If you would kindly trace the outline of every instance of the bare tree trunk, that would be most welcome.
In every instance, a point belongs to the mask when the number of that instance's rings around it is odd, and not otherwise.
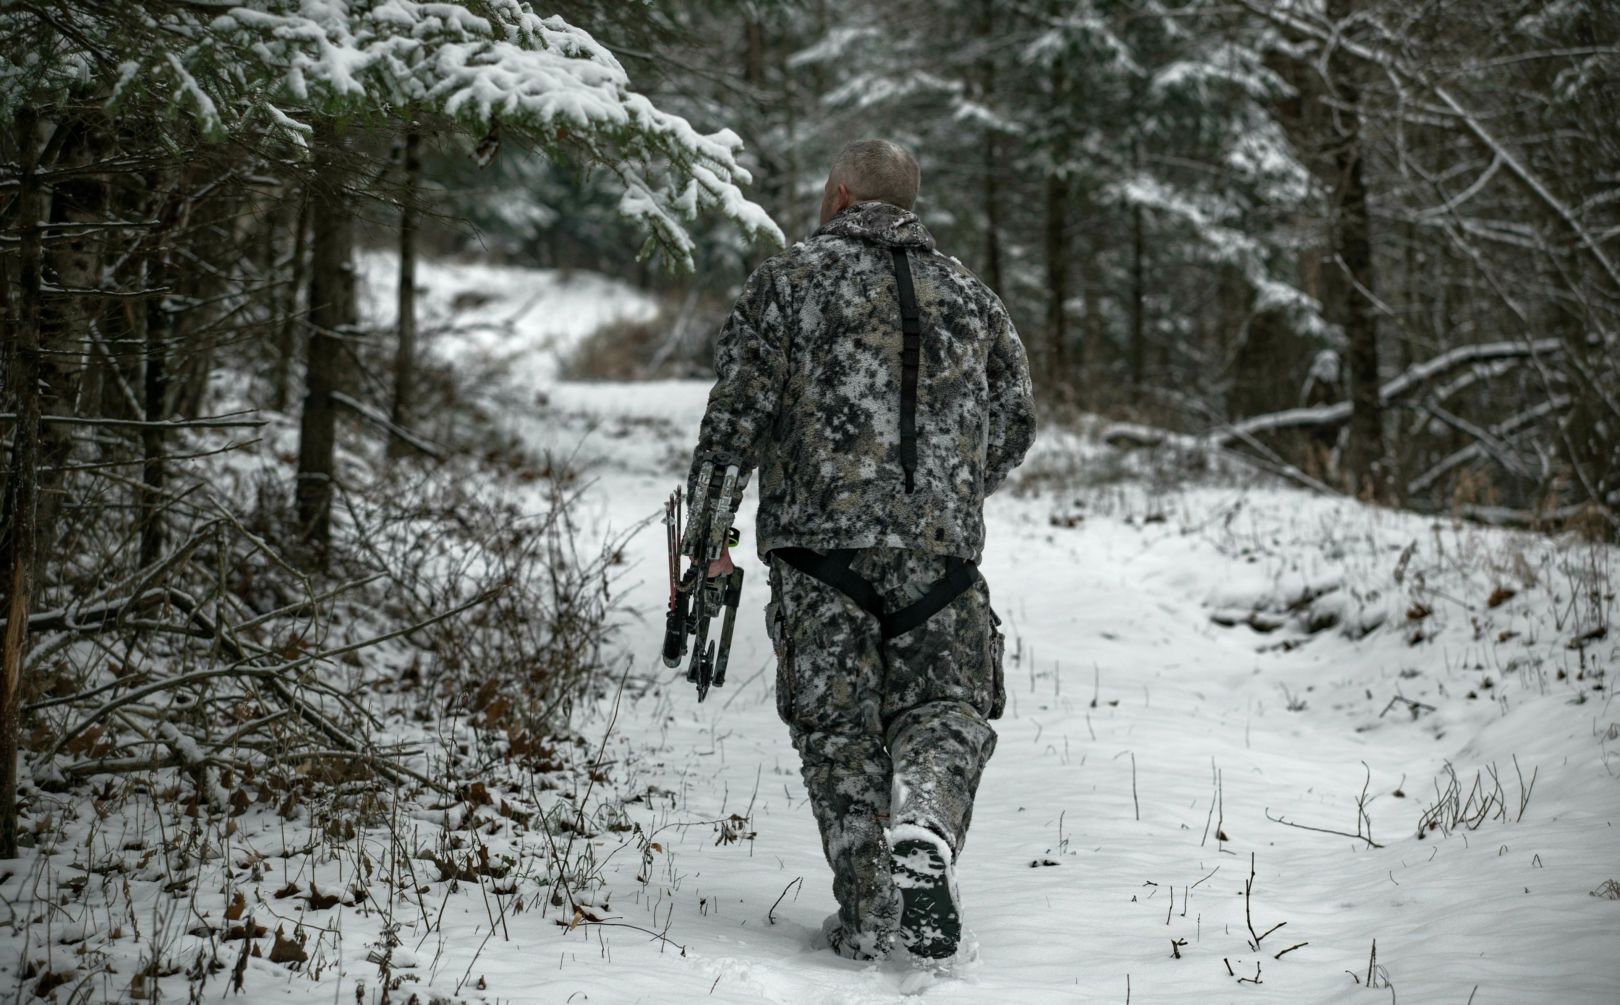
[[[415,303],[418,211],[416,203],[421,171],[419,130],[411,126],[407,131],[404,141],[403,160],[404,179],[400,226],[400,256],[397,299],[398,327],[391,420],[396,427],[405,428],[409,423],[409,414],[414,405],[413,393],[416,334],[416,308]],[[389,442],[389,454],[398,455],[408,446],[400,436],[392,436]]]
[[[1003,287],[1001,241],[1000,182],[999,144],[993,132],[986,135],[984,146],[985,155],[983,193],[986,221],[985,246],[985,282],[992,292],[1001,295]]]
[[[309,186],[301,186],[298,209],[295,215],[295,226],[291,262],[291,276],[282,320],[277,330],[275,364],[272,376],[271,408],[276,411],[285,411],[290,395],[290,375],[299,344],[297,337],[300,323],[298,316],[299,294],[306,280],[307,236],[310,226],[310,212],[311,202]]]
[[[1069,254],[1066,226],[1069,183],[1060,165],[1048,174],[1046,186],[1045,229],[1045,250],[1048,293],[1045,332],[1048,378],[1060,382],[1067,379],[1067,327],[1066,320],[1067,278],[1069,270]]]
[[[1093,371],[1105,363],[1106,323],[1102,310],[1103,292],[1094,246],[1089,243],[1080,263],[1080,280],[1083,303],[1081,319],[1081,339],[1076,366],[1088,390]]]
[[[168,354],[174,327],[170,299],[167,294],[148,297],[145,304],[145,346],[142,387],[142,417],[151,424],[164,419],[170,381]],[[140,561],[143,566],[157,561],[163,552],[165,531],[160,508],[162,491],[166,480],[165,437],[162,427],[151,425],[142,428],[142,491],[140,495]],[[147,255],[146,281],[148,288],[162,288],[172,281],[169,240],[181,212],[181,183],[177,180],[174,188],[161,201],[158,209],[159,229],[155,245]]]
[[[1145,385],[1146,344],[1145,281],[1145,244],[1143,210],[1139,204],[1132,208],[1131,311],[1131,332],[1129,348],[1131,395],[1133,401],[1139,401]]]
[[[338,371],[342,364],[341,331],[353,321],[352,222],[339,173],[341,136],[333,125],[325,124],[317,128],[311,198],[312,254],[307,320],[309,334],[306,388],[300,426],[300,445],[296,489],[297,515],[302,541],[311,546],[323,564],[330,539],[330,514],[333,489],[336,408],[332,395],[338,388]]]
[[[1333,160],[1335,171],[1332,246],[1346,285],[1342,323],[1347,343],[1346,366],[1352,415],[1349,427],[1346,465],[1352,493],[1380,500],[1388,496],[1379,387],[1379,364],[1376,321],[1371,302],[1375,287],[1372,266],[1372,250],[1359,111],[1360,89],[1354,78],[1355,68],[1339,49],[1330,57],[1331,87],[1342,106],[1332,117]],[[1329,0],[1329,17],[1342,24],[1352,13],[1353,0]]]
[[[38,378],[43,384],[40,406],[42,414],[69,416],[78,413],[85,369],[88,325],[103,305],[100,297],[63,291],[101,288],[105,229],[101,227],[106,215],[107,186],[103,176],[90,168],[101,158],[107,138],[94,117],[56,122],[61,137],[52,135],[51,144],[61,141],[56,162],[37,166],[78,169],[49,187],[48,218],[52,224],[90,224],[69,229],[70,236],[50,242],[43,250],[42,269],[49,268],[56,291],[40,289]],[[61,522],[58,515],[65,495],[59,490],[73,451],[72,426],[50,422],[39,428],[41,486],[38,501],[38,525],[48,537],[54,537]],[[49,543],[39,554],[51,551]]]
[[[983,147],[983,195],[985,215],[985,282],[992,291],[1000,295],[1002,290],[1001,231],[1000,193],[1002,167],[1000,160],[1000,146],[997,133],[992,129],[986,129]],[[987,55],[979,63],[980,101],[986,108],[990,107],[995,85],[995,68],[993,59]],[[994,0],[982,0],[980,25],[981,41],[992,38],[996,20]]]
[[[3,562],[0,571],[6,582],[6,621],[0,657],[0,858],[15,859],[18,853],[17,814],[17,757],[21,671],[27,645],[28,614],[31,606],[37,548],[40,447],[40,356],[42,253],[40,226],[42,196],[38,177],[37,116],[27,108],[17,113],[15,126],[20,152],[17,216],[20,239],[17,301],[10,325],[7,397],[13,402],[17,416],[4,503]]]
[[[762,98],[765,81],[765,43],[763,25],[756,17],[745,17],[745,52],[744,63],[745,79],[757,98]]]
[[[1041,360],[1048,387],[1061,387],[1073,377],[1068,371],[1067,319],[1068,279],[1070,272],[1070,249],[1068,243],[1067,218],[1071,201],[1071,182],[1069,176],[1069,137],[1063,120],[1069,109],[1069,83],[1066,59],[1061,53],[1053,59],[1048,81],[1050,108],[1056,125],[1051,135],[1050,162],[1046,172],[1043,235],[1047,292]],[[1061,4],[1049,2],[1045,9],[1054,16],[1061,14]]]

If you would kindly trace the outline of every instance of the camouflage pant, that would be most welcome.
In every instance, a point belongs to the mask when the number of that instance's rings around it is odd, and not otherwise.
[[[771,564],[772,598],[766,615],[778,656],[777,705],[802,761],[802,773],[834,879],[840,926],[853,945],[837,947],[848,955],[883,955],[899,919],[899,898],[892,884],[885,827],[903,824],[924,826],[943,837],[957,854],[964,842],[981,773],[997,739],[986,718],[994,713],[999,637],[993,632],[988,590],[981,579],[923,625],[893,639],[883,641],[876,620],[839,591],[773,557]],[[850,569],[872,583],[892,611],[913,602],[946,573],[945,558],[920,552],[876,547],[859,552]]]

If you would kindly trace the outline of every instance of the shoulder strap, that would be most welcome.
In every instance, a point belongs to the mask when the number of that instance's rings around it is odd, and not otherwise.
[[[892,247],[891,251],[901,311],[903,337],[900,412],[900,457],[905,479],[905,491],[910,494],[914,489],[914,476],[917,459],[915,420],[917,387],[920,364],[921,327],[919,310],[915,295],[908,253],[904,247]]]

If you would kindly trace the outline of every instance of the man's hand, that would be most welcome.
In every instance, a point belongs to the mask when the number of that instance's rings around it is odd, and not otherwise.
[[[706,577],[711,579],[719,577],[727,576],[733,571],[735,567],[729,552],[729,544],[723,548],[721,557],[709,563]]]

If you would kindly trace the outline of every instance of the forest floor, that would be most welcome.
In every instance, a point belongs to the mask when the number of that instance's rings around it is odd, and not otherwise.
[[[1620,1002],[1620,711],[1610,688],[1617,660],[1615,549],[1407,514],[1285,488],[1237,469],[1116,455],[1084,430],[1047,430],[1012,485],[989,501],[985,573],[1008,635],[1008,703],[958,868],[968,936],[952,974],[841,960],[818,942],[831,882],[785,728],[775,716],[773,662],[762,615],[767,579],[752,550],[753,493],[739,518],[746,582],[728,684],[703,703],[657,659],[666,589],[660,504],[683,478],[708,387],[703,382],[575,383],[555,379],[557,353],[598,321],[648,305],[604,280],[430,264],[422,275],[429,315],[467,292],[513,324],[432,336],[429,352],[500,372],[483,407],[506,433],[575,473],[579,547],[630,537],[616,589],[627,617],[616,638],[622,682],[572,723],[596,749],[597,789],[540,792],[535,799],[596,800],[610,824],[566,839],[588,907],[563,918],[532,880],[564,837],[514,827],[502,804],[415,809],[409,839],[421,848],[478,818],[489,845],[521,862],[516,883],[425,881],[396,902],[275,900],[295,837],[271,814],[249,815],[234,840],[268,861],[249,885],[241,859],[198,887],[227,911],[227,890],[313,934],[322,953],[300,967],[254,958],[245,979],[247,1000],[380,1001],[380,981],[396,981],[390,1000],[879,1003],[915,994],[934,1002],[1401,1002],[1500,1005]],[[308,878],[339,890],[402,844],[396,838],[356,836],[346,862],[310,863]],[[25,886],[69,882],[47,866],[0,881],[6,902],[30,910]],[[372,304],[391,303],[386,257],[367,258]],[[169,951],[183,965],[199,945],[180,934]],[[78,951],[59,932],[39,945],[64,957]],[[167,978],[166,997],[186,995],[184,973]],[[397,945],[378,979],[389,927]]]

